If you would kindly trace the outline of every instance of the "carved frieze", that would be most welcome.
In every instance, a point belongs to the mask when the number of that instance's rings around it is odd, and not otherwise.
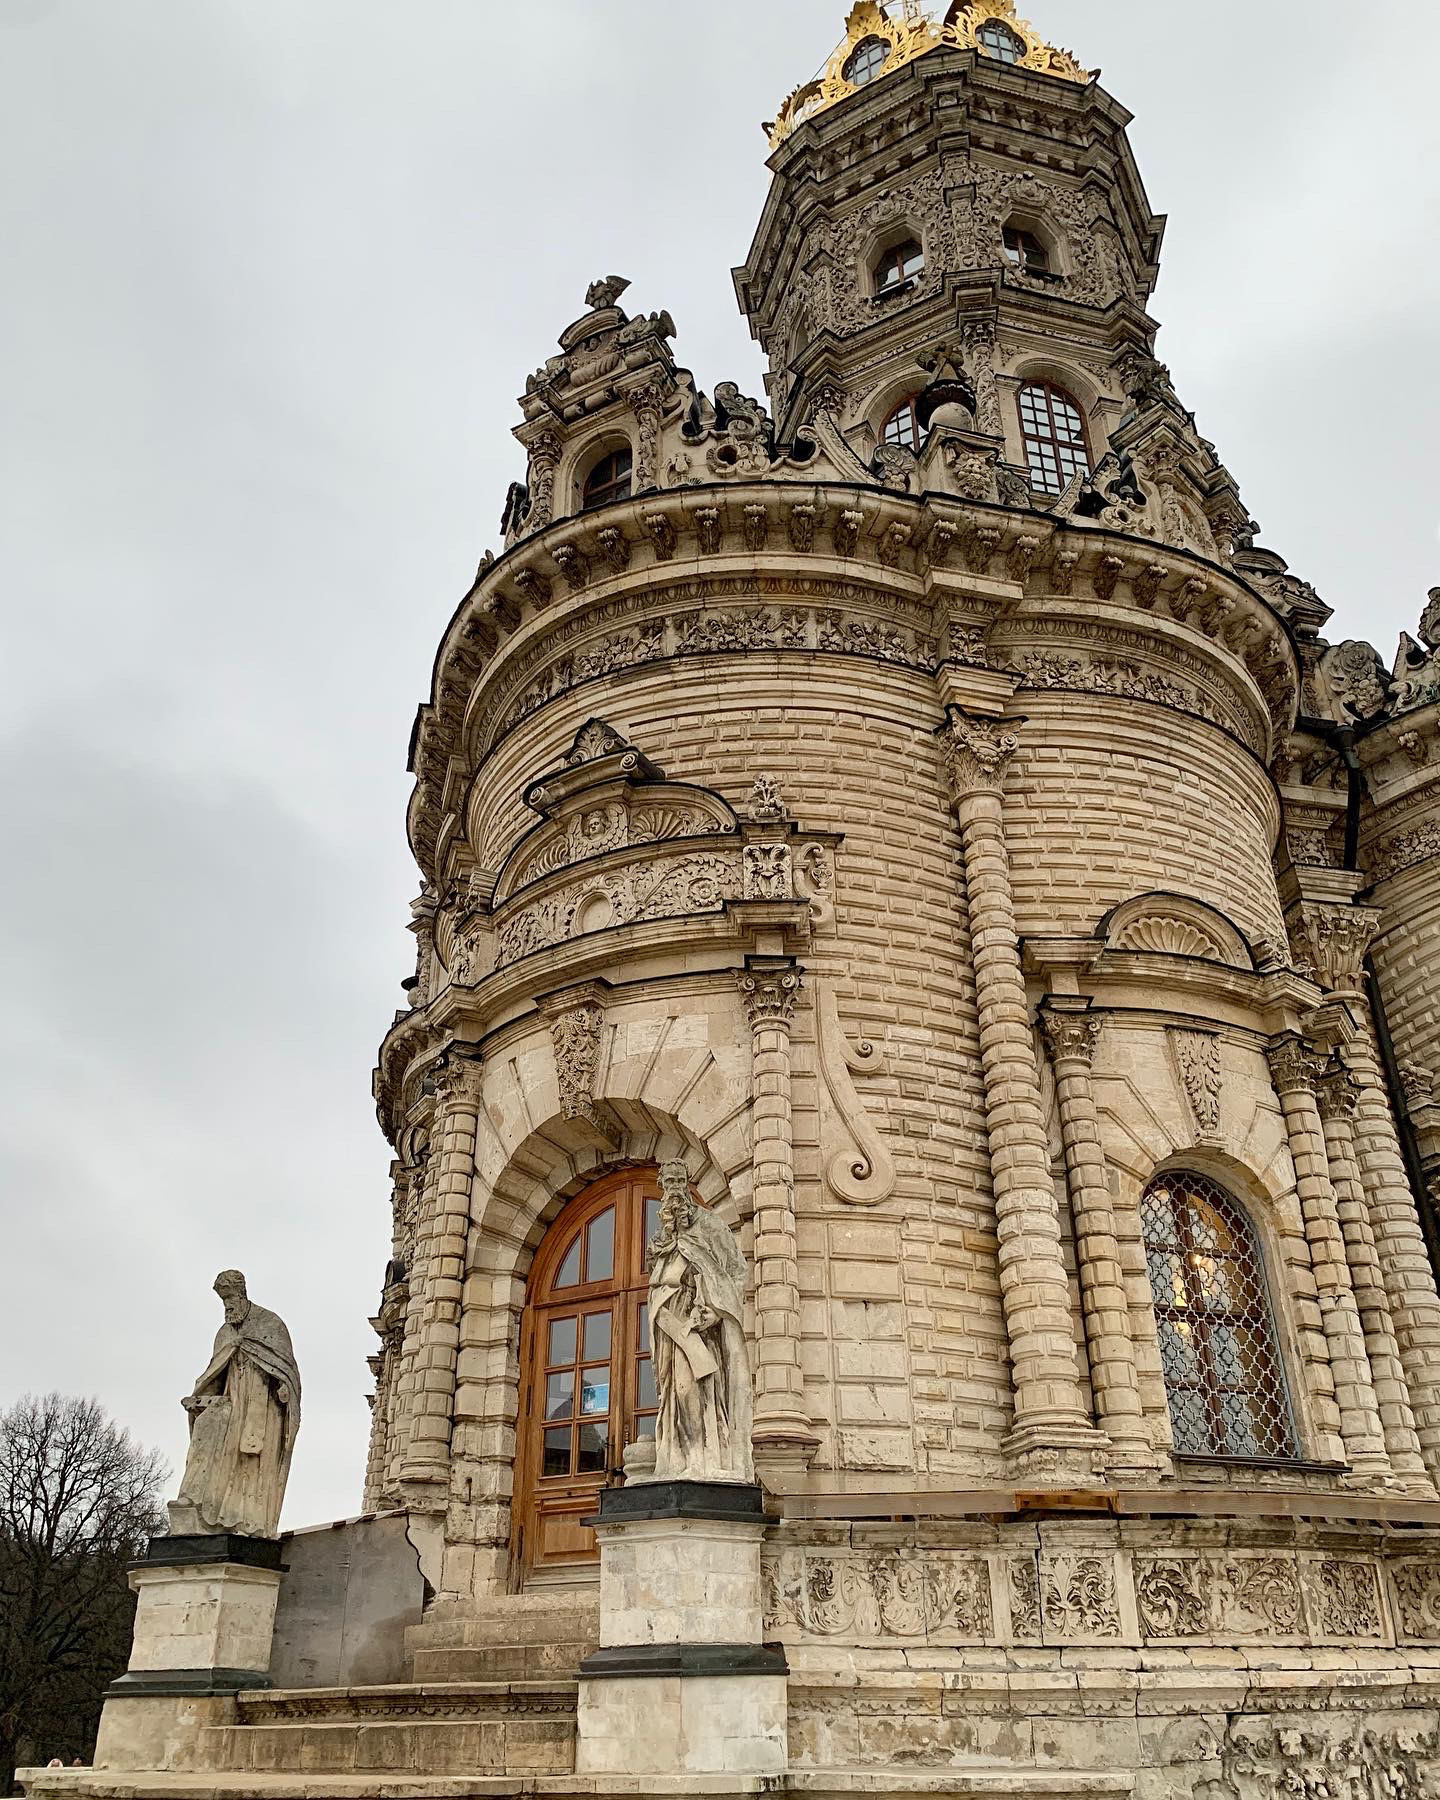
[[[766,1561],[766,1627],[768,1631],[798,1630],[821,1638],[841,1638],[852,1641],[936,1639],[947,1642],[984,1642],[994,1635],[990,1564],[984,1556],[942,1552],[919,1555],[909,1551],[843,1555],[791,1550]]]
[[[613,870],[576,881],[498,921],[498,960],[500,967],[569,939],[640,921],[718,911],[727,899],[739,899],[744,891],[739,850],[727,853],[660,855],[638,867]]]

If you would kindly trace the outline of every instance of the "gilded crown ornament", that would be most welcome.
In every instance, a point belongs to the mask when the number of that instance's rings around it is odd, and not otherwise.
[[[1093,79],[1096,72],[1085,70],[1070,52],[1047,44],[1036,30],[1017,16],[1013,0],[953,0],[940,20],[930,15],[920,0],[901,0],[889,9],[875,0],[856,0],[846,21],[846,36],[817,77],[797,88],[783,104],[775,120],[764,125],[773,147],[779,145],[803,122],[855,95],[873,80],[893,72],[932,51],[948,47],[974,51],[1002,63],[1083,84]]]

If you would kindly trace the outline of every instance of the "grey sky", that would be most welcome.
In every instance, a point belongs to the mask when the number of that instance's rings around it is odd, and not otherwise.
[[[526,0],[0,0],[0,815],[9,852],[0,897],[0,1200],[4,1214],[0,1403],[31,1387],[90,1391],[179,1466],[185,1421],[178,1407],[220,1319],[209,1281],[230,1263],[291,1323],[307,1388],[288,1522],[356,1511],[367,1426],[365,1358],[388,1238],[387,1151],[373,1120],[368,1073],[409,965],[405,744],[440,632],[495,530],[507,482],[521,472],[514,399],[600,273],[632,277],[631,308],[674,312],[678,354],[707,389],[728,376],[759,393],[759,362],[730,290],[767,184],[759,123],[837,42],[848,0]],[[1440,13],[1393,0],[1219,0],[1202,8],[1135,0],[1034,0],[1032,21],[1094,66],[1127,107],[1152,204],[1171,215],[1161,290],[1162,353],[1275,547],[1337,607],[1336,634],[1370,634],[1388,657],[1440,573],[1434,443],[1440,371],[1437,339]]]

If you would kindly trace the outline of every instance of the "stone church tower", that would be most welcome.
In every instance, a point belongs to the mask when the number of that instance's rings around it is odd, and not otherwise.
[[[757,1791],[1139,1795],[1140,1800],[1415,1800],[1440,1793],[1440,1306],[1432,1258],[1440,1147],[1440,592],[1390,671],[1367,644],[1324,639],[1330,608],[1272,551],[1153,351],[1161,233],[1130,150],[1125,107],[1000,0],[957,0],[944,15],[859,0],[836,53],[769,126],[773,185],[735,292],[769,361],[766,403],[676,366],[668,313],[626,313],[624,280],[600,279],[521,399],[525,475],[507,498],[503,539],[446,630],[413,738],[416,974],[381,1048],[374,1094],[395,1155],[394,1241],[380,1308],[366,1507],[405,1516],[428,1583],[395,1702],[244,1697],[224,1755],[270,1769],[299,1717],[351,1728],[336,1767],[563,1776],[576,1766],[574,1677],[581,1664],[579,1771],[602,1792]],[[660,1558],[611,1524],[656,1424],[644,1257],[670,1163],[744,1251],[763,1589],[751,1594],[726,1507],[684,1519]],[[394,1716],[398,1763],[367,1761],[364,1721]],[[442,1715],[464,1754],[415,1747]]]

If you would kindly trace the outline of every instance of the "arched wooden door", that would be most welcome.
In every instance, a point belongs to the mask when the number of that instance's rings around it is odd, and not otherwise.
[[[515,1507],[518,1558],[522,1577],[582,1573],[594,1565],[598,1550],[593,1531],[582,1522],[597,1510],[599,1492],[619,1473],[624,1445],[654,1431],[656,1400],[649,1341],[644,1251],[658,1224],[660,1196],[657,1172],[632,1169],[601,1181],[571,1201],[541,1242],[532,1268],[521,1334],[522,1385]]]

